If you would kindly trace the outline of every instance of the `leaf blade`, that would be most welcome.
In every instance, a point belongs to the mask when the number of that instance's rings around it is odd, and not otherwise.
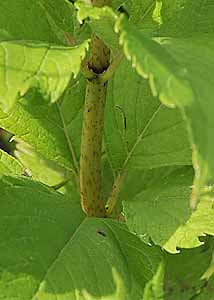
[[[201,237],[208,235],[214,235],[214,229],[213,216],[214,212],[211,199],[207,198],[202,198],[196,210],[192,211],[189,204],[189,198],[191,194],[193,173],[192,167],[178,167],[154,169],[150,171],[144,171],[132,172],[125,183],[120,195],[120,199],[123,199],[124,212],[126,217],[127,223],[131,231],[135,232],[147,242],[151,239],[154,243],[159,245],[167,251],[171,253],[177,253],[183,248],[193,248],[198,247],[203,244]],[[130,191],[128,195],[127,188],[131,186]]]
[[[116,299],[140,299],[145,284],[153,275],[160,261],[160,253],[157,249],[149,247],[129,232],[124,224],[111,220],[91,218],[85,218],[78,203],[70,202],[68,198],[38,183],[28,179],[21,179],[3,176],[0,181],[1,193],[0,227],[1,237],[0,241],[2,246],[0,253],[1,270],[0,289],[2,299],[10,299],[14,297],[18,300],[42,299],[65,299],[73,300],[78,295],[80,299],[87,299],[89,293],[93,295],[93,299],[100,299],[104,297],[109,297],[116,292],[113,274],[117,273],[118,278],[121,282],[121,288],[125,288],[126,294],[125,298],[121,298],[124,294],[121,290]]]
[[[192,200],[192,206],[195,207],[197,199],[203,194],[212,182],[213,166],[214,166],[212,156],[213,150],[212,146],[209,142],[212,132],[211,127],[213,128],[211,117],[212,105],[212,100],[209,92],[213,90],[209,80],[204,80],[212,74],[212,67],[214,63],[212,58],[213,40],[210,36],[197,39],[185,40],[171,40],[171,44],[166,42],[166,47],[163,46],[165,38],[160,44],[156,41],[149,39],[138,32],[137,35],[131,25],[123,17],[118,22],[118,26],[121,30],[121,42],[124,46],[124,50],[127,58],[132,60],[133,65],[139,74],[145,78],[149,79],[151,89],[154,96],[159,96],[160,100],[166,105],[172,107],[178,106],[187,122],[187,125],[193,150],[193,161],[196,173],[195,187]],[[203,67],[204,57],[202,53],[206,55],[207,67],[202,69],[202,73],[200,75],[194,70],[198,69],[193,59],[189,62],[189,55],[186,50],[191,45],[190,57],[195,58]],[[208,125],[208,131],[206,136],[200,133],[205,120]],[[202,101],[204,97],[207,101]]]
[[[0,88],[1,86],[0,103],[4,111],[5,110],[9,110],[15,102],[18,93],[24,95],[30,87],[37,87],[46,97],[50,98],[50,102],[55,102],[63,93],[70,80],[71,75],[77,76],[80,69],[81,63],[85,56],[88,45],[88,41],[85,41],[82,45],[75,47],[65,47],[18,42],[0,42],[0,69],[1,75]]]

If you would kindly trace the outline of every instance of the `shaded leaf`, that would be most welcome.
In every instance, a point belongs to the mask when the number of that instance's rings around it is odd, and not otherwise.
[[[61,184],[66,184],[69,180],[73,179],[73,174],[68,172],[67,170],[61,167],[53,161],[47,160],[40,154],[34,150],[31,146],[24,142],[20,140],[16,140],[16,148],[14,152],[15,156],[28,171],[32,179],[39,181],[49,186],[56,187]]]
[[[195,299],[206,300],[198,296],[206,290],[206,281],[202,280],[203,273],[209,265],[210,260],[212,256],[213,246],[213,239],[209,239],[204,245],[196,249],[182,250],[181,253],[175,255],[169,254],[165,254],[164,258],[166,262],[165,285],[165,293],[164,300],[186,300]],[[207,298],[211,300],[213,298]],[[212,289],[210,285],[211,291]]]
[[[71,205],[67,198],[31,180],[11,178],[3,176],[0,182],[1,193],[0,226],[1,237],[0,240],[1,245],[0,258],[1,271],[0,290],[1,299],[9,299],[14,298],[22,300],[31,299],[35,291],[45,275],[48,267],[53,263],[60,252],[83,219],[83,215],[79,206],[75,204]],[[71,216],[73,211],[73,218]]]
[[[201,291],[195,299],[198,300],[214,300],[214,277],[212,277]]]
[[[163,292],[164,277],[164,273],[165,267],[163,262],[161,262],[158,268],[156,273],[153,277],[146,285],[144,292],[144,300],[163,300],[164,290]]]
[[[73,32],[73,18],[72,18],[74,11],[73,6],[68,1],[60,0],[31,0],[30,2],[26,0],[2,0],[0,4],[0,11],[2,12],[0,16],[0,40],[31,40],[42,41],[48,43],[59,43],[67,44],[64,36],[64,32]]]
[[[112,272],[112,274],[116,289],[115,293],[111,295],[107,296],[102,296],[98,299],[98,298],[95,299],[99,300],[99,299],[106,300],[112,300],[119,299],[123,300],[126,299],[126,291],[123,283],[120,277],[115,269],[113,267]],[[86,300],[94,300],[94,296],[90,294],[85,290],[84,289],[83,294]]]
[[[5,152],[1,150],[0,151],[0,174],[3,175],[3,174],[12,176],[13,175],[22,175],[24,171],[24,167],[13,157]]]
[[[1,241],[0,261],[1,267],[0,292],[1,298],[6,300],[13,298],[20,300],[41,299],[64,299],[73,300],[76,296],[80,299],[88,299],[84,296],[93,295],[93,299],[101,299],[114,294],[118,284],[126,290],[125,297],[121,290],[116,299],[142,299],[143,288],[147,281],[151,279],[155,272],[160,261],[160,254],[158,250],[145,244],[129,232],[124,224],[112,220],[91,218],[84,218],[79,205],[69,202],[68,198],[31,180],[24,179],[22,180],[3,176],[0,182],[1,193],[0,210],[0,231]]]
[[[127,0],[113,0],[112,3],[112,7],[115,9],[117,9],[122,6],[127,2],[129,1]]]
[[[191,167],[183,167],[176,170],[166,168],[148,172],[149,174],[144,174],[140,175],[139,172],[130,178],[130,182],[126,182],[126,186],[132,186],[131,192],[126,195],[127,191],[126,188],[120,196],[124,201],[123,203],[128,226],[133,231],[148,241],[150,237],[152,241],[172,253],[176,253],[181,248],[192,248],[200,246],[203,242],[198,238],[207,234],[214,235],[214,210],[212,200],[203,198],[193,213],[189,205],[189,199],[191,192],[191,186],[193,174]],[[138,186],[134,189],[134,183],[137,179]],[[144,180],[144,185],[140,183]]]
[[[212,256],[210,262],[210,264],[206,271],[204,273],[202,277],[202,279],[206,280],[208,281],[212,276],[213,278],[214,272],[214,248],[213,246],[213,251]]]

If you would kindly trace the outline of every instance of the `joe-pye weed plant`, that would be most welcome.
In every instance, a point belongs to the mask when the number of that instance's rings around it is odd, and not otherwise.
[[[213,198],[214,160],[214,2],[210,0],[80,0],[76,1],[58,0],[0,0],[0,127],[13,134],[11,141],[15,147],[12,156],[1,150],[0,155],[0,300],[164,300],[210,300],[214,300],[213,275],[214,271],[213,254],[214,217]]]

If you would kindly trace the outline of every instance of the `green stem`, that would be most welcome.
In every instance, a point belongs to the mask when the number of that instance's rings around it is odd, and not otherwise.
[[[111,218],[115,207],[117,202],[118,196],[120,191],[120,187],[123,180],[125,176],[125,173],[122,173],[124,174],[118,176],[115,181],[113,185],[112,190],[108,199],[105,207],[106,211],[106,216],[110,218]]]
[[[101,82],[97,79],[95,79],[90,81],[88,80],[87,84],[85,102],[84,118],[83,127],[81,148],[80,171],[80,186],[83,211],[89,216],[105,217],[105,212],[104,203],[102,194],[101,169],[102,142],[103,134],[104,110],[104,105],[106,94],[106,89],[107,83]]]
[[[94,33],[91,39],[90,52],[90,56],[89,60],[85,66],[83,66],[84,74],[87,80],[85,99],[85,105],[83,119],[83,125],[81,146],[80,169],[80,186],[81,202],[83,210],[88,216],[105,217],[106,213],[102,191],[102,174],[101,170],[102,148],[104,117],[104,111],[107,85],[107,81],[101,79],[101,75],[108,69],[110,60],[110,51],[103,42]],[[100,1],[93,1],[93,5],[97,5],[101,6],[107,2],[105,1]]]

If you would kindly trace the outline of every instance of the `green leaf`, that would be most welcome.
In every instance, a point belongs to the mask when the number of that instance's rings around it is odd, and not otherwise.
[[[164,38],[158,41],[155,41],[147,38],[138,31],[123,17],[117,23],[117,29],[120,33],[120,41],[123,45],[125,54],[128,59],[132,61],[133,66],[141,76],[149,80],[153,96],[158,96],[162,103],[170,107],[176,106],[180,108],[187,123],[191,141],[194,152],[193,160],[196,173],[195,189],[193,195],[192,206],[195,207],[196,198],[199,198],[199,194],[210,189],[209,187],[213,182],[214,163],[213,158],[213,154],[214,150],[212,140],[214,123],[213,114],[213,101],[212,97],[213,91],[212,77],[214,64],[213,56],[214,44],[213,36],[202,36],[197,38],[187,39],[168,39]],[[204,124],[206,124],[206,135],[203,130]]]
[[[123,5],[127,2],[129,1],[127,0],[113,0],[111,5],[113,5],[111,6],[115,9],[119,9],[118,8]]]
[[[163,262],[161,262],[158,268],[156,273],[151,280],[147,283],[144,291],[144,295],[143,299],[146,300],[163,300],[164,291],[163,290],[164,273],[165,267]]]
[[[66,247],[57,261],[47,274],[47,282],[38,292],[38,296],[49,297],[52,290],[52,286],[55,286],[55,291],[59,296],[66,292],[67,299],[73,299],[74,295],[74,288],[81,296],[81,290],[85,290],[93,296],[93,299],[98,299],[113,294],[115,289],[112,276],[112,272],[115,268],[122,280],[126,291],[126,299],[141,299],[142,295],[142,290],[147,280],[151,277],[154,266],[149,263],[150,267],[147,264],[152,257],[149,253],[149,248],[147,248],[148,252],[143,244],[128,232],[125,228],[117,222],[108,220],[104,221],[100,219],[87,219],[78,230],[78,234],[74,238]],[[61,265],[66,265],[67,269],[61,270],[60,275],[61,281],[59,282],[58,271]],[[75,273],[74,266],[79,266]],[[84,276],[79,270],[83,269]],[[146,258],[145,253],[151,258]],[[73,279],[73,283],[71,283],[71,276]]]
[[[46,44],[25,42],[8,41],[10,42],[0,42],[0,104],[3,110],[9,110],[14,104],[18,94],[24,95],[28,90],[30,88],[35,87],[39,88],[43,95],[49,98],[51,102],[54,102],[61,96],[68,84],[72,74],[76,77],[80,69],[81,63],[85,56],[86,51],[88,47],[88,41],[86,41],[81,45],[74,47],[55,46]]]
[[[16,147],[14,153],[15,156],[28,171],[30,174],[32,179],[39,181],[49,186],[56,186],[64,182],[68,181],[72,179],[73,181],[73,174],[68,172],[69,171],[61,167],[53,161],[47,160],[40,154],[31,147],[31,146],[24,142],[16,139]]]
[[[163,19],[162,15],[163,5],[169,5],[169,2],[173,2],[170,0],[166,2],[168,3],[163,3],[163,1],[153,0],[147,0],[143,1],[137,0],[131,0],[125,3],[125,7],[128,11],[130,20],[137,28],[141,30],[146,34],[151,35],[156,33],[162,24],[163,20],[161,19]]]
[[[25,172],[31,179],[36,180],[68,196],[71,201],[75,201],[80,203],[80,198],[78,186],[78,179],[77,175],[71,170],[62,167],[54,161],[50,160],[44,158],[44,156],[37,152],[33,147],[19,139],[15,139],[16,147],[14,153],[15,156],[18,160],[25,168]]]
[[[192,164],[191,159],[191,151],[184,122],[179,111],[170,109],[161,104],[158,99],[153,98],[147,82],[140,77],[127,61],[123,61],[112,79],[109,83],[105,113],[105,148],[112,167],[115,173],[120,173],[122,178],[124,173],[134,168],[140,169],[145,168],[153,168],[163,166]]]
[[[212,276],[213,278],[214,272],[214,248],[213,250],[212,257],[210,261],[210,264],[207,269],[204,273],[202,277],[202,279],[206,280],[208,281]]]
[[[2,0],[0,4],[0,11],[3,12],[0,16],[0,40],[30,40],[43,41],[47,43],[59,43],[67,44],[65,38],[64,33],[67,32],[73,33],[73,20],[74,8],[68,1],[60,0],[31,0],[30,2],[26,0]]]
[[[109,47],[111,49],[114,51],[118,50],[119,46],[119,43],[117,35],[116,35],[114,30],[115,22],[117,18],[117,16],[110,7],[104,7],[100,8],[98,7],[94,7],[90,4],[85,3],[85,1],[80,0],[75,3],[75,5],[78,10],[77,17],[80,23],[82,23],[85,19],[89,18],[89,24],[93,32],[96,32],[97,36],[101,38]]]
[[[213,17],[214,9],[214,5],[213,1],[206,1],[200,0],[196,1],[192,0],[176,0],[178,1],[170,0],[166,1],[154,0],[147,0],[143,1],[139,0],[130,0],[126,5],[128,11],[130,16],[130,21],[136,25],[141,31],[149,35],[161,36],[182,37],[182,38],[187,37],[195,36],[201,33],[213,33],[214,29],[214,22]]]
[[[2,127],[6,128],[16,136],[29,144],[41,155],[46,159],[55,161],[61,166],[66,168],[69,170],[77,171],[78,169],[79,152],[81,139],[82,117],[82,107],[84,102],[85,82],[83,77],[78,77],[71,85],[56,104],[48,105],[45,102],[41,94],[33,91],[29,93],[23,98],[19,99],[9,114],[0,111],[0,123]]]
[[[13,157],[5,152],[1,150],[0,151],[0,174],[3,175],[3,174],[8,175],[19,175],[23,174],[24,170],[24,167]]]
[[[99,297],[100,300],[109,300],[122,299],[120,300],[126,299],[126,291],[123,283],[120,277],[115,269],[113,267],[112,271],[112,275],[113,279],[116,289],[115,293],[111,295],[102,297],[104,296]],[[93,295],[89,294],[86,290],[83,290],[83,295],[85,300],[98,300],[98,298],[95,299]]]
[[[53,263],[61,250],[66,244],[83,219],[83,215],[78,205],[71,206],[70,202],[65,197],[53,192],[44,186],[30,180],[12,178],[3,176],[0,182],[1,194],[1,205],[0,219],[1,245],[0,260],[1,268],[0,291],[1,299],[9,299],[14,298],[22,300],[31,299],[35,291],[44,277],[48,267]]]
[[[214,277],[212,277],[205,286],[199,294],[196,299],[197,300],[214,300],[214,287],[213,289],[214,283]]]
[[[31,180],[11,178],[3,176],[0,182],[1,195],[0,208],[0,240],[1,244],[0,259],[1,268],[0,285],[0,298],[5,300],[14,298],[18,300],[43,299],[63,299],[72,300],[76,298],[81,299],[88,299],[91,294],[94,300],[108,298],[112,295],[116,295],[115,300],[130,299],[142,299],[144,285],[155,275],[160,259],[160,253],[156,249],[146,245],[128,231],[125,225],[117,221],[84,217],[79,205],[70,202],[66,197]]]
[[[203,273],[209,265],[209,262],[212,256],[213,248],[213,239],[209,239],[204,245],[196,249],[182,250],[180,254],[173,255],[171,254],[165,254],[164,258],[166,262],[165,279],[165,293],[164,300],[184,300],[197,299],[204,300],[207,298],[200,298],[199,294],[206,290],[206,281],[202,280]],[[212,288],[209,292],[210,286],[207,292],[211,294]],[[211,300],[213,297],[207,299]]]
[[[169,252],[174,253],[178,252],[180,248],[192,248],[200,246],[203,242],[198,238],[206,234],[214,236],[214,209],[211,199],[203,198],[193,213],[189,205],[189,199],[191,192],[191,185],[193,176],[192,167],[183,167],[181,168],[165,168],[148,171],[143,174],[142,171],[135,174],[130,174],[129,180],[123,184],[127,187],[131,187],[129,194],[126,187],[121,193],[120,198],[124,200],[124,209],[128,226],[131,231],[135,232],[145,240],[149,241],[150,237],[154,243],[159,245]]]
[[[153,96],[158,96],[162,102],[170,107],[175,107],[175,104],[187,105],[192,103],[194,95],[190,84],[187,70],[183,65],[179,64],[171,54],[169,57],[168,48],[165,49],[155,41],[144,36],[132,26],[124,16],[121,16],[117,22],[116,29],[120,35],[120,42],[124,48],[124,52],[128,60],[132,61],[132,66],[137,70],[138,74],[149,81]],[[171,40],[172,46],[173,48],[173,40]]]

